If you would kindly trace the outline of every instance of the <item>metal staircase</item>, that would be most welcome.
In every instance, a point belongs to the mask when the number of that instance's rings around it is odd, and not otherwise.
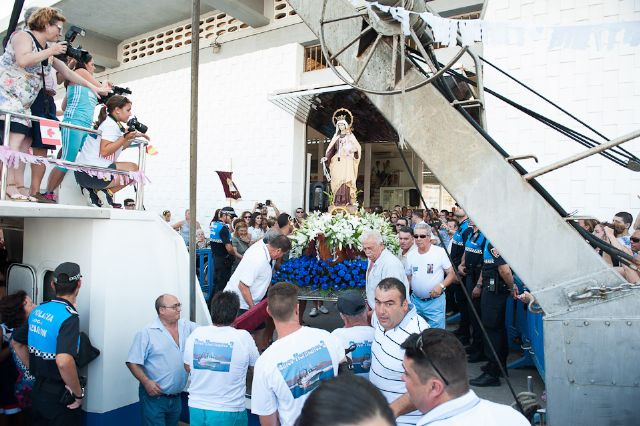
[[[640,291],[628,286],[624,279],[607,265],[541,194],[533,172],[525,177],[522,168],[507,160],[504,152],[500,152],[483,136],[478,127],[466,119],[434,86],[417,67],[403,59],[404,43],[400,25],[389,20],[380,25],[366,10],[354,8],[353,3],[346,0],[287,0],[297,13],[322,42],[327,55],[339,61],[341,68],[336,69],[345,81],[365,91],[372,102],[434,173],[445,188],[460,203],[531,290],[546,313],[544,321],[548,415],[552,425],[586,424],[634,424],[640,412],[640,366],[636,359],[640,343]],[[413,0],[412,7],[426,7],[424,1]],[[603,288],[601,296],[587,288]],[[424,44],[424,34],[416,34]]]

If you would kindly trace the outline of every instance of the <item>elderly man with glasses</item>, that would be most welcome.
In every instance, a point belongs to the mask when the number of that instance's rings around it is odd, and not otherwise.
[[[445,289],[454,282],[456,278],[450,261],[444,249],[431,243],[431,227],[426,224],[417,224],[414,229],[414,237],[417,250],[408,254],[406,264],[406,272],[411,284],[411,301],[420,315],[427,320],[431,328],[445,328],[446,302]]]
[[[198,327],[196,323],[180,318],[182,305],[176,296],[168,294],[162,294],[155,300],[155,308],[158,315],[154,321],[136,334],[128,355],[126,364],[136,379],[140,382],[139,393],[141,408],[142,426],[178,425],[182,406],[180,395],[187,383],[187,376],[183,363],[183,357],[186,340],[194,329]]]
[[[434,425],[443,426],[470,425],[526,426],[530,424],[524,416],[509,406],[495,403],[479,398],[469,387],[467,372],[467,364],[464,348],[453,333],[439,329],[429,329],[410,335],[401,346],[404,351],[403,368],[404,372],[402,376],[411,402],[423,415],[417,422],[418,426]]]

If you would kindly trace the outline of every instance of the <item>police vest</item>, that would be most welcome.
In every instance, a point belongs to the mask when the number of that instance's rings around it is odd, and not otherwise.
[[[483,252],[486,241],[486,239],[480,231],[477,235],[473,235],[466,241],[465,246],[465,266],[470,267],[474,267],[479,268],[482,266]]]
[[[42,359],[47,360],[54,360],[56,355],[57,338],[62,325],[68,318],[78,315],[76,310],[63,301],[53,300],[42,304],[35,308],[29,317],[29,323],[28,340],[29,352]]]
[[[215,221],[211,227],[210,236],[210,241],[213,243],[217,243],[222,244],[223,242],[221,238],[221,232],[223,228],[226,225],[221,221]]]
[[[463,241],[462,235],[469,225],[469,221],[470,220],[466,219],[459,225],[458,229],[454,235],[452,239],[452,244],[455,245],[462,247],[465,245],[465,241]]]

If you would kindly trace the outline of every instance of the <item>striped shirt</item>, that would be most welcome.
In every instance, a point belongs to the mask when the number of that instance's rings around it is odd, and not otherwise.
[[[428,323],[417,313],[415,307],[410,304],[409,311],[401,322],[396,327],[385,332],[374,313],[372,317],[372,325],[375,330],[374,341],[372,347],[372,358],[369,379],[384,395],[389,403],[397,399],[407,392],[405,384],[402,380],[404,369],[402,363],[405,351],[399,346],[412,334],[421,332],[429,327]],[[398,425],[415,425],[422,415],[418,410],[401,416],[396,419]]]

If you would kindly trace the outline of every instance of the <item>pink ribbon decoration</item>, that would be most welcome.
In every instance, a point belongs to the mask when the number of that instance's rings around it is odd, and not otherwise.
[[[18,168],[20,163],[39,164],[43,165],[52,164],[71,170],[81,172],[100,179],[116,179],[122,185],[131,183],[132,181],[143,185],[151,182],[146,176],[143,171],[126,172],[118,173],[112,173],[94,169],[89,166],[82,166],[73,164],[57,159],[49,159],[13,150],[6,146],[0,146],[0,162],[5,163],[10,168]]]

